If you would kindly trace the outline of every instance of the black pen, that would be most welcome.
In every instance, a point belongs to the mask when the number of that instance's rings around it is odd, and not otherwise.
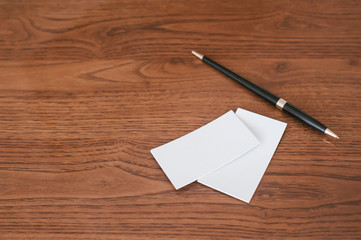
[[[318,121],[299,109],[289,103],[285,100],[275,95],[242,77],[222,66],[205,56],[194,51],[192,51],[192,55],[193,54],[204,62],[208,64],[221,72],[243,86],[269,102],[275,106],[282,111],[286,112],[307,124],[326,134],[331,136],[335,138],[339,138],[338,136],[325,126]]]

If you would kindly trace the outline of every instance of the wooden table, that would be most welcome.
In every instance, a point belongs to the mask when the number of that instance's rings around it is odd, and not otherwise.
[[[133,1],[96,0],[66,1],[24,1],[2,0],[0,6],[0,239],[279,239],[357,239],[361,234],[361,2],[340,0],[322,1]],[[196,183],[176,191],[148,150],[186,134],[228,111],[239,107],[289,123],[284,136],[250,204],[245,203]],[[206,65],[191,55],[190,50],[197,50],[299,107],[321,121],[342,138],[338,140],[326,136],[283,113]]]

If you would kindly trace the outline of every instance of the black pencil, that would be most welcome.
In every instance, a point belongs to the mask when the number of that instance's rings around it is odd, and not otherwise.
[[[322,132],[335,138],[339,138],[338,136],[325,126],[318,121],[299,109],[289,103],[285,100],[275,95],[255,84],[251,82],[231,71],[215,62],[209,58],[205,56],[194,51],[192,51],[193,54],[204,62],[208,64],[248,89],[272,104],[282,111],[286,112],[307,124]]]

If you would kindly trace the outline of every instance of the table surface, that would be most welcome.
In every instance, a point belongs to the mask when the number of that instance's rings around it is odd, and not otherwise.
[[[141,1],[88,0],[74,1],[20,1],[4,0],[0,5],[0,239],[303,239],[355,239],[361,236],[361,46],[361,1],[332,0],[328,1]],[[288,126],[277,150],[250,204],[244,203],[195,182],[176,192],[150,153],[151,149],[183,135],[207,123],[231,109],[239,107],[286,122]],[[200,61],[191,54],[191,50],[197,50],[297,106],[322,122],[340,136],[339,140],[325,136],[275,108]]]

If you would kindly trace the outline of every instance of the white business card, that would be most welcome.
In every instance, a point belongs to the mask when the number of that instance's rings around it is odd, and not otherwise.
[[[211,185],[216,181],[222,181],[222,174],[218,173],[207,178],[208,174],[212,173],[221,167],[231,162],[246,153],[259,144],[258,140],[254,135],[236,115],[233,111],[230,111],[220,117],[196,130],[182,137],[151,150],[152,154],[171,182],[176,189],[183,187],[201,178],[201,183],[207,185]]]
[[[240,120],[244,122],[249,129],[250,129],[260,142],[259,145],[240,157],[224,166],[198,179],[198,182],[231,196],[249,203],[261,180],[281,139],[287,125],[286,123],[276,120],[245,110],[239,108],[236,113]]]

